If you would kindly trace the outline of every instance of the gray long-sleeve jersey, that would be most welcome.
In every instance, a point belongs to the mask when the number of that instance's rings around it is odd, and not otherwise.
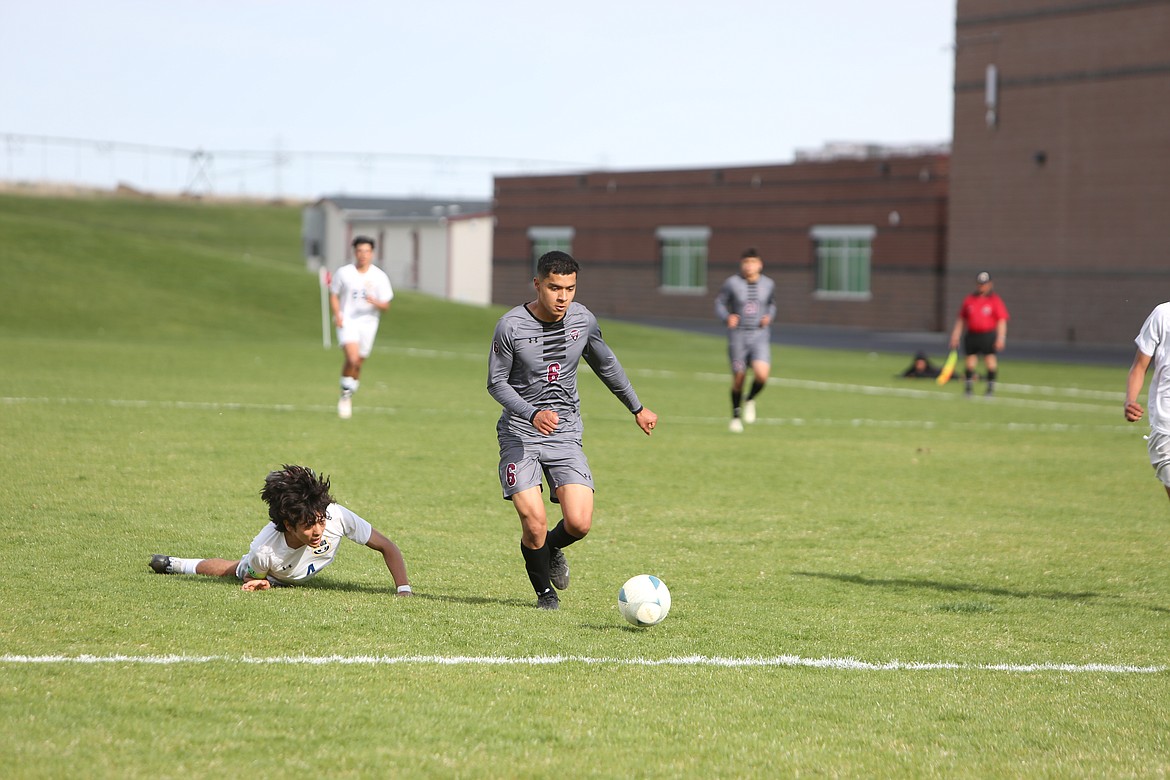
[[[500,318],[495,329],[489,363],[487,390],[503,407],[499,428],[506,427],[519,434],[540,436],[531,422],[537,410],[555,410],[560,418],[557,433],[581,433],[580,401],[577,389],[577,372],[579,361],[583,358],[611,392],[633,413],[642,407],[619,361],[603,338],[595,316],[583,305],[573,302],[559,322],[548,323],[538,320],[524,305],[513,308]]]
[[[766,315],[772,323],[775,319],[776,311],[775,298],[775,284],[771,278],[761,275],[756,283],[750,283],[738,274],[729,277],[724,283],[715,301],[715,312],[724,323],[732,313],[740,316],[738,330],[752,330],[761,328],[761,318]]]

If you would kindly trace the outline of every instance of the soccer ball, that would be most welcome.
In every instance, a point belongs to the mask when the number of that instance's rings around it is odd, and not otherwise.
[[[656,576],[643,574],[630,578],[621,588],[618,595],[618,607],[623,617],[633,625],[642,627],[656,625],[666,618],[671,606],[671,597],[667,586]]]

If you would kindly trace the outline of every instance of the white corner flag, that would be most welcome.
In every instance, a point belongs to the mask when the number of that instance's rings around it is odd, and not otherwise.
[[[331,348],[330,316],[329,295],[329,289],[331,282],[331,275],[327,268],[322,266],[319,270],[323,347],[327,349]]]

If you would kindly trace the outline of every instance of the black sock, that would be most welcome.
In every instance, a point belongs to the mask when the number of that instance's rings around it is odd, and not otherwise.
[[[740,410],[742,402],[742,390],[733,390],[731,394],[733,413],[733,417],[740,417]]]
[[[582,538],[572,535],[565,527],[563,518],[554,529],[548,532],[546,539],[546,543],[548,547],[562,549],[569,546]]]
[[[753,383],[748,396],[748,400],[752,400],[761,392],[762,392],[765,386],[765,381],[761,381],[753,379]]]
[[[969,369],[965,371],[965,389],[969,392],[972,388],[975,372]]]
[[[997,370],[989,370],[987,373],[988,391],[990,392],[993,388],[997,378]]]
[[[549,576],[549,548],[547,543],[539,549],[530,549],[521,542],[521,549],[530,581],[537,595],[541,594],[551,589],[551,584]]]

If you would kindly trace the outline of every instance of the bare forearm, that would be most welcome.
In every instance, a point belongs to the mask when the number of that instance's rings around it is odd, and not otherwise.
[[[1137,400],[1143,386],[1145,375],[1152,356],[1145,355],[1139,348],[1136,352],[1127,379],[1127,387],[1124,408],[1125,418],[1131,422],[1136,422],[1144,416],[1144,410]]]
[[[385,563],[397,586],[410,585],[404,559],[399,549],[395,544],[391,542],[388,549],[383,551],[383,555]]]
[[[1127,404],[1137,402],[1144,384],[1145,372],[1145,367],[1140,367],[1135,363],[1131,368],[1127,380],[1127,388],[1125,400]]]
[[[397,586],[410,585],[403,556],[395,543],[374,528],[366,545],[380,553]]]
[[[958,342],[961,336],[963,328],[963,322],[960,318],[954,324],[951,332],[949,341],[953,348]]]

